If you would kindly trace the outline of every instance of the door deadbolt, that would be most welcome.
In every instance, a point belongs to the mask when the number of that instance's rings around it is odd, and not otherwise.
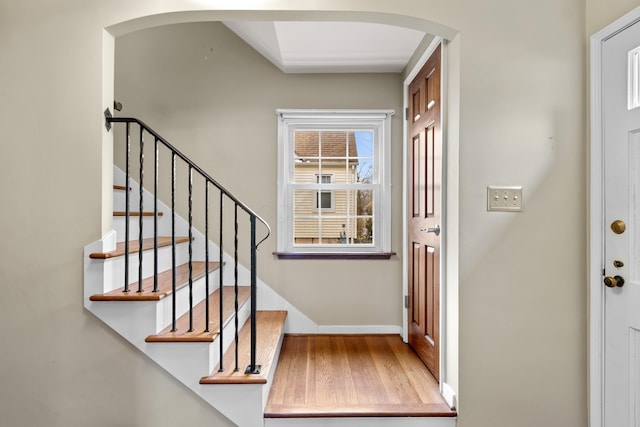
[[[610,227],[612,231],[616,234],[622,234],[624,233],[626,229],[626,225],[624,221],[620,220],[616,220],[611,223]]]
[[[613,277],[609,276],[608,276],[604,278],[604,285],[610,288],[621,287],[623,286],[625,282],[623,277],[617,275]]]
[[[613,263],[614,267],[618,268],[622,268],[624,265],[623,261],[618,260],[614,260]]]

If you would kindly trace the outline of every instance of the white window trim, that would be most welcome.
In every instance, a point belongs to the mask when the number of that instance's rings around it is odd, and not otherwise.
[[[339,253],[348,254],[387,253],[391,251],[391,117],[395,111],[390,109],[346,110],[302,110],[278,109],[278,179],[277,183],[278,191],[277,197],[278,209],[277,236],[277,252],[293,254],[328,254]],[[288,184],[293,181],[293,131],[300,129],[335,129],[336,126],[342,128],[347,127],[351,130],[373,130],[375,157],[377,195],[374,199],[374,245],[369,245],[302,245],[293,243],[293,212],[292,191]]]

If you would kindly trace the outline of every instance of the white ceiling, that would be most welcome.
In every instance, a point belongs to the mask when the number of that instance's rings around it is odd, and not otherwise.
[[[425,36],[424,32],[407,28],[388,25],[358,22],[342,22],[246,21],[240,22],[225,22],[223,23],[285,73],[328,73],[363,72],[401,72]]]

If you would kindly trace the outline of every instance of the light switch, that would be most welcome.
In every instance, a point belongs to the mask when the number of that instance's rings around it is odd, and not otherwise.
[[[502,187],[498,186],[487,186],[487,211],[504,211],[517,212],[522,211],[523,206],[522,191],[522,186],[516,186]]]

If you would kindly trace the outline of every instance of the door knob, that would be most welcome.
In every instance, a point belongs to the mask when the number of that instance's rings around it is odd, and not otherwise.
[[[609,276],[608,276],[604,278],[604,282],[605,286],[612,288],[618,287],[622,287],[623,286],[625,282],[623,277],[617,275],[613,277]]]
[[[434,233],[437,237],[440,233],[440,228],[439,224],[432,228],[431,227],[427,228],[423,228],[419,230],[422,232],[429,233]]]
[[[616,220],[611,223],[610,227],[612,231],[616,234],[622,234],[624,233],[626,229],[626,225],[624,221],[620,220]]]

